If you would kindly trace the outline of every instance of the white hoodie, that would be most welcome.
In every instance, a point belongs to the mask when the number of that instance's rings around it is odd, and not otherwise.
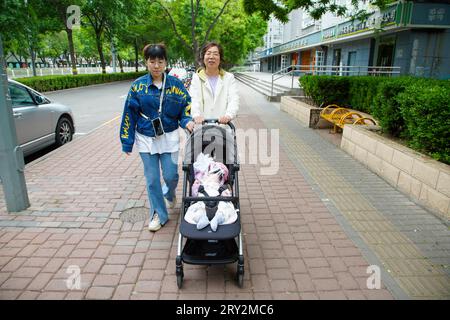
[[[206,74],[204,69],[200,69],[195,75],[194,73],[189,91],[192,100],[191,105],[191,116],[194,118],[201,115],[206,119],[217,119],[225,115],[233,119],[235,118],[239,109],[239,97],[235,78],[233,74],[220,69],[219,76],[214,95]]]

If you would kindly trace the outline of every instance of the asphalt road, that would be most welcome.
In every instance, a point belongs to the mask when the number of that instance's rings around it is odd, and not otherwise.
[[[131,85],[131,80],[77,88],[51,92],[52,93],[43,93],[53,101],[58,102],[71,107],[74,116],[76,133],[74,139],[86,134],[112,120],[121,116],[126,96]],[[25,163],[29,163],[55,149],[53,145],[25,158]]]
[[[99,85],[63,90],[44,94],[52,100],[71,107],[75,118],[76,134],[77,136],[85,134],[97,128],[107,122],[117,117],[121,116],[123,109],[124,102],[132,81],[123,81]]]

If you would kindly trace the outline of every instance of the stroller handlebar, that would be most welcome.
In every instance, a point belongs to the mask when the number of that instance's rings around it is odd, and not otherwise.
[[[219,124],[219,119],[215,118],[211,118],[213,119],[205,119],[203,122],[203,124]],[[230,121],[225,125],[228,125],[231,129],[233,133],[234,135],[236,130],[234,124]],[[187,137],[193,133],[186,129],[184,129],[184,131]]]
[[[206,124],[215,123],[219,124],[219,119],[215,118],[210,118],[212,119],[206,119],[202,122]],[[230,121],[225,125],[227,125],[231,128],[233,132],[235,132],[235,128],[234,124]]]

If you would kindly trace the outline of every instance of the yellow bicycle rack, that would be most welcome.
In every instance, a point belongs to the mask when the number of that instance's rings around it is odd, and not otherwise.
[[[338,128],[343,129],[345,124],[349,124],[368,125],[367,121],[375,125],[377,124],[374,119],[369,117],[365,117],[358,112],[354,110],[346,108],[341,107],[335,104],[332,104],[327,106],[322,110],[320,114],[321,118],[325,119],[333,124],[333,133],[337,132]]]
[[[376,121],[373,119],[368,117],[364,117],[359,119],[358,119],[352,124],[367,124],[366,121],[370,121],[373,125],[377,125]]]

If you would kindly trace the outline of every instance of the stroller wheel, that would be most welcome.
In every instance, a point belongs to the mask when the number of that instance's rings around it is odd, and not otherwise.
[[[239,288],[241,288],[243,287],[244,277],[244,266],[242,265],[238,265],[237,268],[237,280]]]
[[[182,261],[180,256],[177,256],[176,261],[176,269],[177,285],[179,289],[181,289],[183,281],[184,274],[183,269]]]
[[[244,279],[244,275],[242,274],[238,274],[238,280],[237,278],[239,288],[242,288],[243,286]]]
[[[182,288],[183,280],[183,275],[181,274],[179,275],[177,275],[177,285],[180,290]]]

